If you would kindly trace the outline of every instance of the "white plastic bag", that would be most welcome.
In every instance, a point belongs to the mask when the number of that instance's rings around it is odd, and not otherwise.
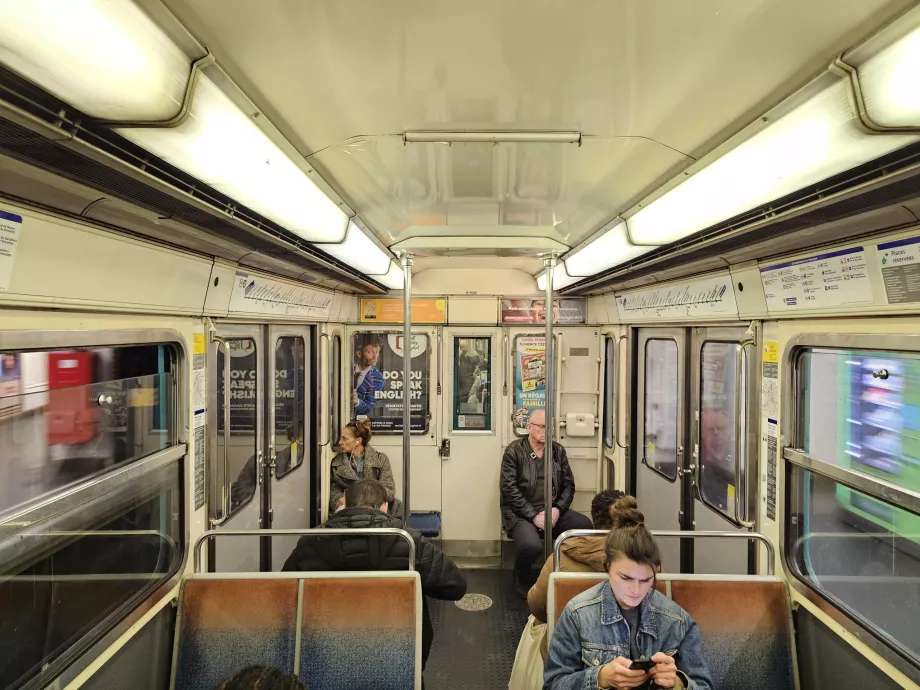
[[[540,690],[543,686],[544,663],[540,651],[540,647],[547,630],[546,624],[538,623],[535,618],[531,615],[528,620],[519,642],[512,671],[509,681],[509,690]]]

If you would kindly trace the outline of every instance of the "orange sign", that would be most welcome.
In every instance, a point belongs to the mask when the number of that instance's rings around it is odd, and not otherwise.
[[[403,324],[404,305],[402,299],[360,298],[360,322],[376,324]],[[412,323],[427,324],[446,324],[446,299],[412,299],[411,304],[411,317]]]

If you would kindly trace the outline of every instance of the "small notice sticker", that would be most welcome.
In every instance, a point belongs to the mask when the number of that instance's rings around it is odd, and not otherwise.
[[[23,221],[21,216],[5,211],[0,210],[0,291],[6,291],[11,281],[17,248],[20,238]]]
[[[763,362],[778,363],[778,341],[765,341],[763,345]]]
[[[202,355],[206,354],[206,348],[205,335],[202,333],[195,333],[194,336],[193,355]]]

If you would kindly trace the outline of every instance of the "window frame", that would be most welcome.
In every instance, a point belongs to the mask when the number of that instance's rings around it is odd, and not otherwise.
[[[285,339],[300,341],[300,347],[303,358],[303,366],[304,376],[302,381],[303,387],[301,399],[303,411],[309,408],[307,384],[307,340],[304,334],[282,332],[273,334],[273,348],[271,348],[272,369],[269,375],[274,377],[278,369],[277,353],[278,345]],[[303,456],[297,464],[292,464],[286,472],[278,475],[277,466],[272,473],[273,480],[279,482],[290,476],[300,468],[306,465],[307,456],[305,447],[303,447]],[[298,422],[305,440],[307,437],[305,423],[306,413],[300,416]],[[277,401],[272,400],[273,408],[271,414],[273,426],[277,427]],[[277,392],[277,379],[273,377],[272,390],[273,394]],[[269,433],[277,433],[277,429],[271,429]],[[295,401],[295,411],[298,409]]]
[[[641,383],[643,390],[643,408],[641,412],[644,421],[642,425],[643,435],[641,441],[642,456],[641,461],[648,469],[654,472],[670,483],[676,483],[680,476],[680,457],[675,447],[675,454],[674,477],[669,476],[648,462],[646,449],[647,445],[648,427],[646,415],[646,410],[649,403],[648,384],[648,347],[650,343],[662,341],[674,343],[675,351],[675,359],[677,363],[677,371],[680,371],[681,344],[672,337],[651,337],[646,339],[643,354],[643,379]],[[680,417],[682,412],[680,398],[680,382],[675,379],[675,392],[674,399],[676,403],[675,426],[675,437],[679,446],[681,444],[680,435]]]
[[[785,500],[782,522],[780,554],[784,568],[792,576],[788,581],[792,589],[849,632],[855,635],[872,650],[912,680],[920,684],[920,652],[911,652],[883,637],[875,626],[846,604],[819,589],[803,575],[794,554],[790,553],[790,544],[795,535],[791,527],[792,521],[801,519],[803,482],[806,472],[827,478],[897,508],[920,515],[920,493],[882,481],[863,473],[815,458],[801,450],[804,443],[805,417],[801,398],[805,387],[799,361],[805,351],[814,348],[920,354],[920,336],[903,334],[859,334],[799,333],[786,340],[780,364],[781,390],[781,440],[776,472],[782,472],[786,483]]]
[[[602,390],[604,405],[604,414],[602,422],[602,441],[605,448],[609,450],[614,450],[616,446],[616,433],[618,421],[616,415],[618,405],[616,380],[617,368],[617,335],[607,334],[604,337],[604,378],[602,382]]]
[[[159,610],[169,602],[168,594],[177,586],[188,562],[190,530],[188,486],[193,469],[190,465],[189,442],[189,345],[184,334],[174,329],[97,330],[0,330],[0,351],[46,351],[146,345],[167,345],[176,382],[170,393],[174,400],[173,410],[176,433],[175,443],[169,447],[142,457],[133,462],[87,478],[78,483],[36,498],[0,515],[0,544],[9,549],[15,535],[23,530],[22,523],[49,525],[58,530],[79,529],[87,520],[89,506],[121,500],[117,492],[130,493],[132,486],[142,488],[149,477],[176,467],[181,542],[181,551],[172,569],[164,574],[160,584],[142,599],[135,597],[123,603],[82,637],[45,662],[44,669],[24,683],[24,688],[42,687],[52,682],[65,686],[74,680],[151,610]],[[18,553],[25,552],[24,545]]]
[[[449,403],[450,409],[450,435],[496,435],[496,428],[494,394],[495,383],[493,374],[495,350],[494,335],[472,334],[453,332],[448,335],[452,339],[451,358],[451,394]],[[457,397],[456,382],[458,378],[458,361],[457,352],[460,340],[472,340],[487,340],[489,357],[488,364],[489,397],[488,408],[484,414],[488,424],[487,428],[475,429],[457,428],[457,420],[460,413],[457,407]]]

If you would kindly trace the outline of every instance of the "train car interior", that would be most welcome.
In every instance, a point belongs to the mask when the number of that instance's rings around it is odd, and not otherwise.
[[[0,689],[209,689],[254,664],[297,678],[310,690],[598,687],[614,651],[581,641],[579,681],[550,673],[588,590],[616,596],[606,555],[580,573],[562,565],[576,544],[606,544],[621,527],[599,524],[593,501],[613,489],[635,498],[662,556],[647,594],[693,617],[710,678],[676,675],[675,686],[698,690],[920,688],[920,7],[910,0],[465,0],[0,0]],[[544,621],[533,612],[536,586],[545,589]]]

